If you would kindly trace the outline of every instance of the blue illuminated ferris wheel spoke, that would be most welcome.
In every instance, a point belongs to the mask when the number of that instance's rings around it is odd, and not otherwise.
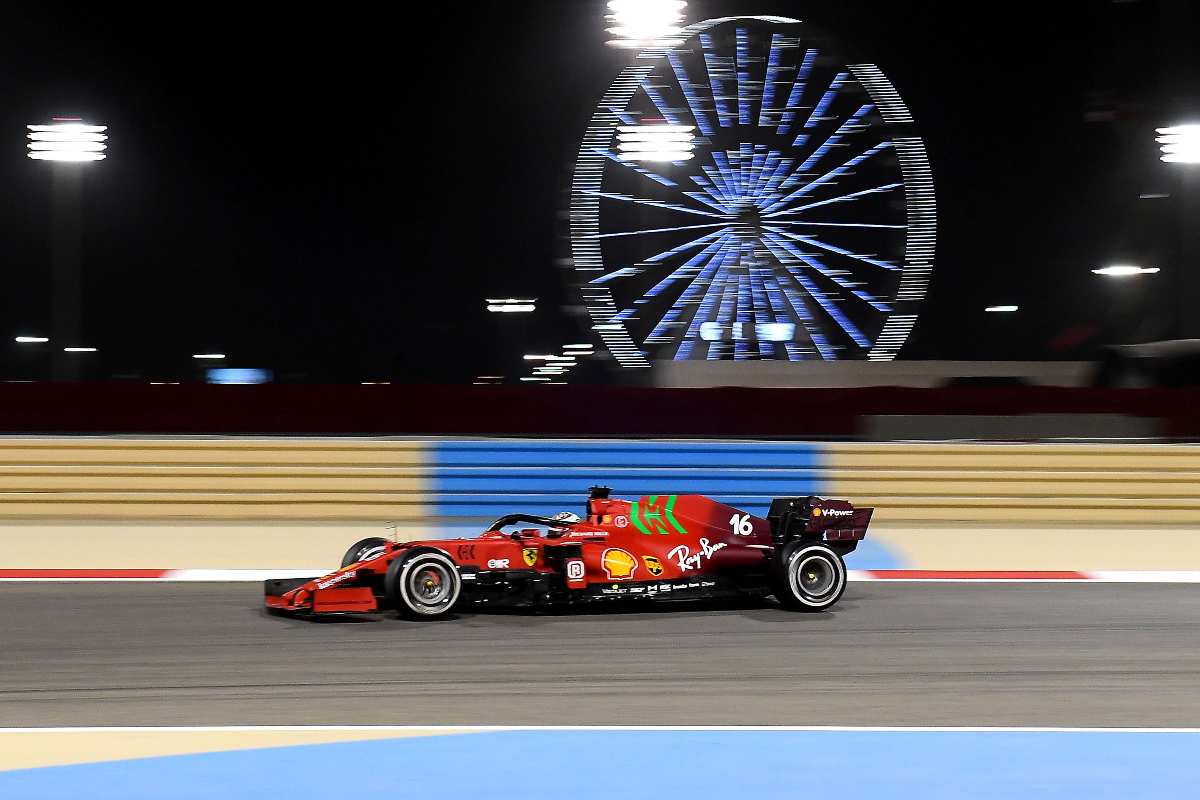
[[[683,195],[692,199],[697,202],[707,206],[728,215],[731,213],[728,208],[721,204],[713,195],[699,192],[682,192]]]
[[[750,178],[754,149],[752,143],[740,142],[738,151],[730,151],[726,154],[731,158],[735,158],[737,165],[736,174],[740,191],[743,198],[750,193]]]
[[[676,187],[678,184],[670,179],[645,169],[634,163],[621,158],[618,154],[610,150],[599,148],[594,148],[595,153],[609,159],[638,173],[661,185],[669,187]]]
[[[739,197],[738,191],[731,175],[727,176],[723,175],[717,166],[704,165],[700,169],[718,191],[718,195],[725,204],[736,203]],[[714,159],[718,154],[714,153]]]
[[[617,193],[610,193],[595,191],[586,191],[587,194],[613,200],[643,205],[712,218],[726,218],[728,214],[720,214],[694,209],[676,204],[644,198],[638,198]]]
[[[667,56],[695,122],[704,136],[713,136],[714,129],[707,113],[700,108],[700,97],[696,89],[698,85],[693,83],[688,76],[679,55],[674,51],[668,51]]]
[[[776,91],[776,83],[779,77],[782,48],[785,38],[782,34],[775,33],[772,37],[770,52],[768,57],[761,104],[757,125],[761,127],[767,127],[772,124],[769,119],[775,111],[774,106]]]
[[[667,106],[658,89],[650,83],[650,79],[647,78],[642,81],[641,88],[654,105],[658,111],[670,124],[677,125],[682,125],[683,123],[681,119],[671,108]]]
[[[850,117],[842,123],[835,132],[828,137],[797,169],[802,172],[809,170],[834,147],[839,145],[845,136],[867,129],[866,125],[861,124],[861,119],[875,107],[869,103],[863,105]]]
[[[740,279],[727,273],[723,285],[724,289],[722,300],[718,310],[716,321],[720,329],[724,330],[731,325],[736,304],[736,298]],[[724,342],[711,342],[707,356],[707,360],[719,360],[721,352],[724,348]]]
[[[830,86],[818,102],[804,124],[804,129],[810,130],[816,127],[824,118],[825,114],[841,89],[847,83],[850,76],[848,72],[839,72],[833,80]],[[795,144],[801,146],[805,137],[798,137]]]
[[[649,258],[643,259],[643,263],[657,263],[695,248],[708,244],[714,240],[719,238],[725,233],[725,229],[713,232],[663,252]]]
[[[901,268],[890,262],[872,258],[824,242],[809,236],[798,235],[776,228],[768,226],[764,229],[794,241],[799,241],[852,259],[891,271],[897,271]]]
[[[736,71],[739,117],[739,125],[751,125],[752,103],[749,66],[750,54],[749,35],[746,29],[738,28],[736,32]]]
[[[741,199],[743,195],[743,190],[738,172],[733,169],[729,161],[728,153],[714,149],[711,154],[713,162],[728,191],[729,199],[735,202]]]
[[[691,357],[695,341],[699,340],[700,326],[711,319],[718,299],[723,296],[727,273],[725,269],[732,249],[727,245],[719,253],[719,262],[716,273],[711,277],[707,286],[696,280],[688,290],[689,295],[688,302],[694,301],[695,297],[703,291],[703,296],[675,356],[676,360],[685,360]]]
[[[802,296],[792,285],[784,283],[777,283],[785,298],[808,335],[822,360],[837,360],[836,351],[830,344],[818,325],[815,318],[808,309],[807,304]],[[788,269],[772,250],[772,254],[783,269]],[[769,249],[770,245],[764,240]],[[791,273],[785,272],[789,277]]]
[[[726,79],[728,70],[722,65],[723,59],[716,54],[711,36],[701,33],[700,38],[704,53],[704,63],[709,76],[709,81],[716,112],[720,126],[727,128],[732,126],[733,114],[727,107],[727,98],[721,86],[721,82]]]
[[[774,321],[771,313],[772,309],[764,281],[764,270],[751,252],[751,258],[748,264],[748,272],[753,301],[753,314],[756,327],[756,335],[760,358],[769,358],[773,355],[774,347],[773,343],[764,338],[757,337],[757,333],[765,322]]]
[[[683,195],[697,202],[726,214],[732,213],[728,207],[722,200],[719,192],[704,175],[692,175],[688,177],[700,188],[702,192],[682,192]]]
[[[600,238],[600,239],[671,232],[719,227],[724,227],[728,224],[726,222],[710,224],[673,227],[625,231],[603,234],[594,234],[589,238]]]
[[[728,228],[718,232],[721,236],[696,255],[691,258],[681,266],[670,273],[641,297],[634,301],[636,305],[642,305],[649,302],[678,281],[690,275],[694,279],[702,270],[701,264],[715,257],[725,245],[732,233]]]
[[[795,259],[808,265],[834,283],[850,292],[856,297],[870,305],[877,310],[890,313],[891,308],[870,293],[859,288],[864,284],[858,282],[846,280],[843,276],[846,272],[831,269],[815,255],[803,253],[794,247],[790,242],[783,238],[776,236],[771,238],[775,244],[783,248]]]
[[[769,234],[763,237],[763,242],[787,272],[845,333],[858,345],[865,348],[870,347],[872,343],[819,287],[811,279],[804,275],[803,270],[793,264],[790,256],[785,249],[781,252],[780,239]]]
[[[840,166],[820,177],[802,186],[794,192],[763,210],[767,214],[781,209],[793,200],[806,195],[823,185],[837,178],[847,174],[855,167],[891,146],[891,141],[884,141],[874,146]],[[786,180],[783,185],[787,184]]]
[[[836,203],[851,201],[860,197],[872,194],[886,192],[901,187],[902,183],[896,182],[835,197],[764,215],[764,218],[775,218],[804,211],[814,208]]]
[[[695,274],[685,289],[656,324],[644,343],[649,344],[662,342],[667,333],[668,329],[675,326],[687,305],[693,302],[713,278],[724,262],[727,237],[723,237],[721,241],[692,260],[697,263],[687,270]],[[681,269],[655,287],[655,292],[661,292],[685,271]],[[702,256],[707,259],[707,263],[700,269],[699,262],[703,260]],[[638,299],[637,303],[645,303],[650,294],[646,298]]]
[[[780,153],[774,149],[768,150],[763,146],[764,152],[755,155],[756,166],[753,182],[751,188],[751,194],[757,204],[761,200],[764,188],[767,183],[778,167],[780,162]]]
[[[791,172],[792,167],[795,162],[793,158],[781,158],[774,171],[767,179],[757,194],[756,206],[761,210],[771,204],[776,198],[774,194],[779,185]]]
[[[753,200],[759,197],[764,178],[764,174],[774,167],[770,162],[779,155],[776,151],[770,150],[764,145],[755,145],[747,184],[747,195]]]
[[[725,235],[726,230],[724,229],[706,234],[698,238],[652,256],[641,260],[640,264],[645,265],[655,264],[686,252],[689,250],[704,246]],[[636,267],[623,267],[591,280],[589,284],[603,284],[618,278],[642,273],[644,271]]]
[[[744,273],[739,276],[734,319],[740,331],[744,329],[749,320],[749,313],[752,302],[750,292],[748,275]],[[749,347],[744,338],[734,338],[734,360],[747,360]]]
[[[816,48],[810,48],[806,52],[798,69],[796,77],[786,104],[786,108],[777,130],[777,134],[784,135],[789,133],[791,125],[795,118],[805,91],[808,79],[811,73],[814,62],[819,52]]]
[[[788,312],[790,304],[772,270],[767,270],[764,279],[769,301],[775,313],[775,322],[780,323],[790,323],[792,317]],[[789,360],[794,361],[804,360],[804,355],[798,344],[793,339],[782,343]],[[804,328],[804,321],[793,308],[798,323]]]
[[[825,227],[836,227],[870,229],[905,229],[909,226],[902,224],[851,223],[837,223],[816,221],[800,220],[772,220],[772,225],[791,225]]]

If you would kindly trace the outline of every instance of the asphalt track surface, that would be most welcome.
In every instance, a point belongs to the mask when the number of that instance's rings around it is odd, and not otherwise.
[[[787,613],[768,604],[575,614],[465,613],[449,621],[418,623],[384,617],[376,621],[317,623],[268,616],[260,610],[261,588],[247,584],[0,584],[0,726],[366,724],[622,724],[1200,726],[1200,585],[853,583],[834,612],[816,615]]]

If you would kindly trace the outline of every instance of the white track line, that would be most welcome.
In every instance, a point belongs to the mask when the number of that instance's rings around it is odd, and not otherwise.
[[[1200,734],[1200,728],[989,726],[801,726],[779,725],[588,725],[541,726],[451,725],[230,725],[226,726],[101,726],[79,727],[22,727],[0,728],[0,734],[59,733],[146,733],[273,732],[384,732],[409,733],[426,731],[449,732],[506,732],[510,731],[547,732],[597,731],[602,732],[858,732],[935,732],[970,733],[1014,732],[1027,733],[1107,733],[1129,734],[1152,733]]]

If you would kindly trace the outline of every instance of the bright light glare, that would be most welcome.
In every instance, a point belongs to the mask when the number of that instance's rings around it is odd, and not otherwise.
[[[618,149],[623,159],[634,161],[684,161],[692,159],[694,147],[693,127],[669,124],[648,124],[635,126],[618,126]]]
[[[755,326],[756,334],[757,338],[761,341],[776,342],[783,342],[792,341],[795,336],[795,325],[791,323],[762,323]]]
[[[23,336],[17,336],[14,340],[18,343],[45,343],[49,342],[49,338],[45,337]]]
[[[104,160],[107,146],[104,142],[109,138],[104,132],[108,126],[97,126],[71,122],[48,125],[29,125],[28,157],[37,160],[68,162],[83,162]]]
[[[97,348],[93,347],[65,347],[63,352],[74,353],[92,353],[97,352]]]
[[[610,11],[608,18],[613,25],[607,31],[617,37],[608,43],[613,46],[627,48],[660,47],[671,47],[681,43],[681,24],[683,20],[683,11],[687,4],[684,0],[611,0],[608,4]]]
[[[207,354],[194,354],[193,357],[195,359],[206,359],[217,360],[226,358],[226,354],[216,353],[209,353]]]
[[[75,162],[98,161],[106,158],[105,154],[92,152],[80,151],[32,151],[28,153],[28,157],[35,160],[59,161],[68,162]]]
[[[1158,129],[1157,141],[1161,146],[1162,154],[1161,161],[1168,163],[1200,164],[1200,124],[1190,124]]]
[[[512,298],[491,298],[486,300],[487,310],[492,313],[533,313],[536,309],[536,299]]]
[[[71,132],[81,134],[89,133],[93,134],[98,133],[102,133],[107,130],[107,126],[95,126],[78,123],[58,123],[49,125],[28,125],[28,130],[36,132]]]
[[[998,305],[985,308],[985,312],[1000,313],[1015,312],[1019,310],[1019,306],[1015,305]]]
[[[563,362],[574,364],[576,359],[570,355],[565,356],[532,354],[524,356],[524,360],[530,361]]]
[[[1123,277],[1147,274],[1157,274],[1161,270],[1158,268],[1145,268],[1129,265],[1114,265],[1106,267],[1092,270],[1092,274],[1114,277]]]

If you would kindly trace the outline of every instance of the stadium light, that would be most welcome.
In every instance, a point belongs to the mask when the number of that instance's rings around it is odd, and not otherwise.
[[[621,158],[627,161],[643,161],[666,162],[684,161],[692,159],[695,146],[693,134],[694,126],[652,123],[640,125],[618,126],[618,148]]]
[[[1019,310],[1019,306],[1015,305],[998,305],[986,307],[985,311],[991,313],[1007,313],[1016,312]]]
[[[1113,265],[1105,267],[1091,270],[1093,274],[1110,277],[1128,277],[1141,275],[1156,274],[1160,272],[1160,268],[1146,268],[1130,265]]]
[[[85,124],[77,118],[55,118],[51,124],[28,124],[28,157],[35,160],[62,162],[88,162],[104,160],[106,156],[107,126]]]
[[[508,298],[506,299],[486,299],[486,306],[488,312],[495,313],[533,313],[536,309],[536,299],[528,299]]]
[[[683,11],[688,4],[683,0],[610,0],[608,20],[613,26],[606,30],[615,37],[607,43],[611,46],[623,48],[640,49],[652,47],[665,48],[677,46],[683,42],[682,33]]]
[[[15,342],[24,344],[37,343],[47,343],[50,341],[48,337],[25,336],[15,336]]]
[[[217,360],[225,359],[227,355],[220,353],[209,353],[205,354],[195,354],[192,356],[194,359]]]
[[[1200,124],[1187,124],[1157,129],[1158,136],[1157,141],[1162,152],[1161,161],[1168,163],[1200,164]]]
[[[96,347],[64,347],[62,351],[69,353],[94,353],[98,351]]]

